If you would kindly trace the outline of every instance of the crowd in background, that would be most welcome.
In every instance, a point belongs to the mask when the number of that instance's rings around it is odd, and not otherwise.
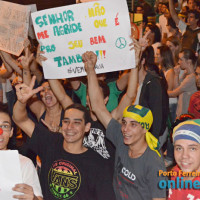
[[[174,127],[181,122],[188,119],[200,119],[200,22],[200,0],[189,0],[180,2],[171,0],[167,1],[156,1],[154,7],[144,0],[139,0],[134,8],[134,13],[139,13],[143,14],[143,37],[135,41],[135,45],[141,52],[136,55],[136,67],[137,71],[128,70],[97,75],[99,85],[102,90],[105,104],[107,109],[116,120],[123,124],[121,117],[121,104],[131,101],[133,105],[140,105],[151,110],[153,117],[153,123],[149,131],[160,143],[159,153],[164,154],[164,163],[167,168],[176,164],[174,158],[174,149],[172,139],[172,132]],[[61,134],[63,123],[67,123],[64,114],[67,107],[74,103],[80,103],[89,110],[92,121],[92,124],[89,132],[83,141],[84,147],[93,149],[102,157],[107,160],[110,166],[109,170],[110,174],[114,173],[113,165],[115,157],[115,149],[112,142],[105,138],[106,129],[108,124],[104,125],[104,121],[98,122],[99,116],[93,111],[94,97],[90,100],[92,94],[88,93],[89,78],[85,77],[73,78],[61,80],[45,80],[43,75],[42,62],[45,62],[45,54],[40,51],[40,47],[35,39],[29,38],[24,43],[24,52],[18,57],[12,55],[0,50],[0,55],[2,64],[0,70],[0,102],[7,105],[10,116],[13,116],[13,109],[17,99],[15,86],[23,83],[27,85],[33,84],[33,76],[36,78],[34,88],[41,86],[40,91],[27,100],[26,111],[29,118],[35,123],[39,123],[41,130],[47,129],[55,134]],[[42,153],[42,158],[37,156],[37,151],[33,152],[26,131],[20,128],[12,121],[12,127],[14,127],[14,131],[8,145],[8,149],[18,149],[21,154],[30,158],[37,167],[37,171],[44,185],[44,176],[42,176],[41,166],[44,161],[44,156]],[[130,97],[127,101],[126,96]],[[21,91],[19,87],[17,92]],[[50,195],[45,192],[45,195]],[[112,194],[109,199],[112,199]]]

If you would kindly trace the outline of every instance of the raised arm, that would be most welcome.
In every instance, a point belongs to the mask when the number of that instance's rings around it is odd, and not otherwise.
[[[74,103],[73,102],[72,100],[66,93],[63,86],[59,80],[55,79],[50,79],[48,80],[51,88],[54,94],[62,106],[64,110],[67,106],[68,106]]]
[[[35,94],[43,89],[41,86],[35,89],[33,89],[36,77],[34,76],[31,81],[30,86],[28,86],[25,84],[18,84],[16,87],[17,100],[14,106],[13,111],[13,119],[16,124],[30,137],[31,137],[35,126],[34,122],[28,117],[26,107],[28,99],[29,99]]]
[[[39,68],[39,64],[37,62],[35,57],[34,56],[30,64],[30,68],[31,74],[36,76],[36,79],[38,83],[42,83],[41,82],[43,79],[43,74],[40,70]],[[25,52],[27,48],[28,52],[28,55],[31,55],[32,53],[30,49],[31,48],[31,44],[29,40],[27,39],[24,45],[24,50]],[[39,48],[37,48],[37,53],[36,56],[37,56],[39,52],[38,51],[40,51],[40,47],[38,44]]]
[[[180,72],[180,66],[178,65],[179,66],[175,66],[174,69],[174,89],[178,88],[178,87],[180,84],[179,78]]]
[[[127,106],[131,105],[133,101],[136,96],[137,92],[138,80],[138,69],[137,67],[133,69],[132,68],[129,75],[129,79],[128,86],[126,93],[121,100],[118,106],[115,110],[112,111],[112,117],[120,121],[123,113],[123,111]],[[138,65],[141,51],[141,47],[137,41],[138,40],[133,39],[133,43],[130,45],[134,45],[135,53],[135,61],[136,66]]]
[[[137,67],[133,69],[132,68],[129,75],[129,79],[128,86],[127,90],[120,102],[118,106],[115,110],[112,111],[112,117],[120,121],[122,117],[123,111],[127,106],[131,105],[133,101],[136,96],[137,92],[138,76],[138,69]]]
[[[3,58],[4,62],[5,64],[6,62],[6,66],[7,65],[17,72],[18,74],[22,76],[22,71],[19,67],[19,64],[15,61],[17,60],[14,60],[10,54],[6,52],[2,51],[1,50],[1,54]]]
[[[27,85],[29,85],[31,81],[31,77],[30,66],[31,63],[34,58],[33,59],[33,54],[30,54],[28,48],[25,48],[25,55],[21,57],[20,62],[23,68],[23,82]],[[38,120],[39,120],[41,116],[45,110],[45,106],[42,101],[38,99],[37,95],[33,95],[31,99],[28,102],[29,107],[31,110],[35,115]]]
[[[129,71],[130,70],[125,70],[122,74],[117,80],[116,82],[117,86],[117,88],[121,91],[123,91],[126,87],[128,83]]]
[[[176,24],[177,26],[179,24],[179,20],[181,19],[179,19],[175,9],[173,0],[169,0],[169,7],[170,13],[172,17],[172,18]]]
[[[5,78],[3,79],[10,78],[12,76],[13,70],[6,62],[0,50],[0,56],[3,62],[6,69],[1,69],[0,72],[0,77]]]
[[[66,93],[63,86],[62,85],[59,80],[53,79],[49,79],[48,81],[51,88],[54,94],[62,106],[64,110],[67,106],[68,106],[72,104],[73,102],[72,100]],[[42,66],[42,61],[46,61],[47,59],[46,57],[41,54],[44,54],[44,52],[40,50],[40,46],[38,46],[37,53],[36,61]]]
[[[97,55],[92,52],[87,52],[83,54],[82,59],[84,63],[85,69],[87,74],[88,82],[88,91],[92,109],[92,111],[94,111],[97,117],[104,126],[106,129],[109,123],[112,118],[111,114],[108,111],[105,105],[102,92],[100,89],[95,71],[94,67],[95,67],[97,59]]]

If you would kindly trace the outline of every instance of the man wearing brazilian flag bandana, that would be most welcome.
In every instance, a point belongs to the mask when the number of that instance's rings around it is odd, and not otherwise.
[[[163,177],[159,177],[158,174],[159,170],[166,171],[159,151],[158,150],[158,142],[156,138],[148,131],[151,126],[153,121],[153,117],[152,113],[149,109],[139,105],[133,105],[126,107],[123,113],[122,124],[113,119],[111,119],[107,127],[107,136],[113,143],[116,147],[115,167],[114,178],[114,189],[118,200],[123,200],[127,199],[136,200],[148,200],[152,199],[161,200],[165,199],[166,195],[166,191],[158,188],[159,181],[164,179]]]
[[[115,165],[113,183],[115,194],[117,200],[166,200],[166,190],[158,188],[158,183],[165,178],[158,175],[159,170],[166,171],[164,163],[158,150],[158,140],[148,131],[152,125],[153,119],[152,113],[149,109],[139,105],[132,105],[127,107],[124,105],[130,105],[132,101],[132,98],[137,89],[137,83],[135,79],[137,80],[137,73],[134,80],[132,76],[137,69],[131,69],[129,81],[126,93],[123,97],[118,106],[111,114],[106,108],[101,89],[99,87],[97,78],[94,67],[97,59],[93,52],[86,52],[83,57],[88,80],[88,92],[92,110],[96,115],[99,121],[103,124],[106,129],[106,137],[116,146],[115,161]],[[134,44],[137,48],[137,43],[133,40]],[[122,125],[116,120],[122,121]]]

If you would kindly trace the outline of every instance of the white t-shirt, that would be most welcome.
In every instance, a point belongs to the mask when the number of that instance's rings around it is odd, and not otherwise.
[[[20,165],[22,174],[22,177],[23,183],[27,184],[31,186],[32,186],[34,193],[35,196],[38,196],[43,197],[39,180],[37,172],[31,160],[28,158],[19,154]]]
[[[162,38],[163,40],[163,36],[166,32],[167,36],[168,38],[169,36],[170,38],[171,34],[168,29],[167,26],[167,19],[164,15],[164,14],[160,16],[159,19],[159,26]]]

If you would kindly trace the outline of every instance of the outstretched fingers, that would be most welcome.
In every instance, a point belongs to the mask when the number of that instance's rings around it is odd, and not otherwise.
[[[30,87],[32,90],[35,84],[36,76],[33,76],[30,83],[29,87]]]
[[[37,88],[32,90],[32,93],[35,94],[43,90],[43,86],[41,86],[37,87]]]

